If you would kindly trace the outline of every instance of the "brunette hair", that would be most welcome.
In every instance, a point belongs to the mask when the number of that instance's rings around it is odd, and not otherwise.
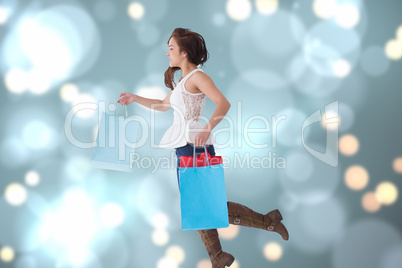
[[[169,44],[170,39],[174,38],[177,43],[179,47],[179,52],[185,51],[187,53],[187,57],[190,62],[198,66],[202,66],[207,60],[209,56],[206,46],[204,38],[200,34],[193,32],[188,29],[182,28],[176,28],[173,32],[169,39],[167,43]],[[179,70],[179,67],[171,67],[169,66],[164,75],[165,85],[173,91],[175,84],[174,80],[174,76],[175,72]]]

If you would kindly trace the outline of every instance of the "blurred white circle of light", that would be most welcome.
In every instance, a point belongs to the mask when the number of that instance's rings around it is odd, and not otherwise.
[[[395,184],[389,181],[384,181],[377,185],[376,189],[375,190],[376,195],[380,203],[386,205],[391,205],[397,201],[398,197],[398,189],[395,185]]]
[[[350,156],[354,155],[358,152],[359,148],[359,142],[357,138],[353,135],[349,134],[344,134],[339,140],[339,150],[343,155]]]
[[[153,86],[149,87],[143,87],[139,89],[136,91],[138,95],[146,98],[150,98],[151,97],[159,99],[164,99],[166,96],[167,95],[165,90],[158,86]]]
[[[321,120],[321,124],[324,129],[333,130],[334,130],[338,129],[340,122],[341,124],[341,119],[339,116],[339,109],[337,114],[334,110],[326,110],[325,113],[322,114]]]
[[[124,210],[123,210],[119,204],[113,203],[109,203],[104,205],[100,208],[100,210],[99,215],[102,222],[105,226],[113,228],[118,226],[122,224],[124,220],[125,216]]]
[[[62,201],[63,201],[65,205],[70,206],[80,206],[78,205],[86,206],[90,204],[90,198],[85,190],[81,188],[77,187],[73,187],[68,189],[67,189],[62,197]]]
[[[132,2],[128,7],[128,13],[131,18],[137,20],[141,19],[144,15],[145,13],[145,9],[143,5],[139,2]]]
[[[348,224],[347,228],[341,237],[339,242],[335,244],[331,252],[332,254],[332,267],[336,268],[355,267],[375,268],[384,266],[379,266],[379,259],[390,247],[401,242],[400,232],[387,222],[376,218],[370,218]]]
[[[13,261],[15,255],[14,251],[11,247],[7,246],[3,246],[0,250],[0,257],[3,262],[9,262]]]
[[[358,191],[364,189],[367,185],[369,181],[369,174],[365,168],[361,166],[357,165],[354,165],[350,167],[345,171],[344,179],[346,184],[350,189]]]
[[[402,25],[400,26],[399,26],[396,32],[396,36],[398,40],[402,42]]]
[[[26,89],[27,91],[28,83],[28,73],[21,69],[16,68],[9,70],[5,75],[5,85],[8,90],[13,93],[18,94],[23,93]]]
[[[233,268],[239,268],[240,266],[239,262],[237,262],[239,261],[235,259],[235,260],[230,267]]]
[[[234,239],[238,234],[239,232],[239,226],[230,224],[228,228],[222,228],[218,229],[219,235],[222,238],[228,240]]]
[[[78,96],[79,94],[79,90],[77,86],[75,84],[67,83],[62,86],[60,90],[60,96],[62,100],[68,103],[70,103],[74,101]]]
[[[321,118],[321,124],[324,129],[330,130],[334,130],[338,129],[341,122],[341,118],[339,116],[335,111],[330,110],[324,112]]]
[[[252,6],[250,1],[248,0],[228,0],[226,4],[226,11],[230,18],[231,18],[236,21],[242,21],[247,19],[250,15],[252,11]]]
[[[281,259],[283,252],[281,245],[275,242],[270,242],[266,244],[264,248],[264,255],[267,260],[272,261],[274,262],[279,260],[280,259]]]
[[[9,137],[9,138],[4,139],[2,144],[1,146],[0,155],[2,163],[6,166],[16,166],[23,163],[24,162],[28,159],[29,153],[29,149],[25,146],[23,141],[21,139],[13,137]]]
[[[44,121],[34,120],[27,123],[24,127],[22,133],[23,140],[26,146],[32,149],[39,149],[48,148],[54,146],[57,140],[56,136],[53,129],[48,126]]]
[[[161,67],[160,71],[156,73],[150,70],[151,73],[140,80],[135,86],[134,93],[138,95],[144,94],[140,96],[148,97],[157,96],[155,97],[161,99],[165,98],[170,91],[170,89],[166,89],[166,87],[162,79],[160,79],[166,69],[164,63],[162,69]],[[162,51],[160,51],[160,55],[166,57],[166,47],[163,47]],[[156,60],[153,64],[153,69],[158,65],[160,65],[160,58],[158,64]]]
[[[165,98],[167,95],[166,91],[162,88],[159,86],[144,86],[146,87],[141,87],[138,89],[137,89],[135,94],[136,94],[142,97],[148,98],[161,99],[161,100]],[[142,106],[141,109],[146,110],[150,110],[147,108]]]
[[[303,124],[307,117],[302,111],[292,108],[288,108],[280,111],[276,114],[276,121],[279,122],[277,126],[277,141],[281,144],[288,146],[301,145],[302,135],[302,128]],[[304,132],[305,139],[310,134],[310,129],[306,128]],[[282,118],[286,117],[285,119],[281,120],[281,116]]]
[[[169,233],[165,230],[159,229],[157,229],[153,231],[152,236],[152,240],[155,245],[159,246],[163,246],[167,244],[169,240]]]
[[[16,258],[15,264],[15,268],[37,268],[39,267],[37,264],[36,260],[32,257],[28,255],[24,255],[26,256],[20,256],[17,260]]]
[[[379,261],[379,267],[386,268],[399,268],[402,262],[402,243],[397,243],[399,244],[394,245],[391,247],[386,249],[386,250],[381,257]]]
[[[372,46],[365,49],[362,54],[360,64],[364,72],[369,75],[374,76],[379,76],[385,73],[388,69],[390,65],[390,62],[386,55],[381,47],[376,46]],[[402,44],[402,38],[401,40],[401,46]]]
[[[286,157],[286,168],[285,173],[287,177],[297,182],[301,182],[307,180],[313,174],[314,166],[313,162],[310,157],[310,156],[307,151],[302,152],[298,151],[291,151]]]
[[[95,104],[97,103],[94,97],[90,94],[86,93],[82,93],[77,96],[74,100],[71,105],[74,112],[74,115],[78,117],[83,119],[87,119],[90,118],[96,114],[96,110],[95,110],[91,108],[95,102]],[[80,105],[78,104],[84,104],[84,106]]]
[[[315,71],[310,65],[309,60],[306,60],[303,55],[298,55],[289,63],[287,74],[289,79],[299,92],[312,96],[316,97],[320,97],[327,96],[334,92],[341,84],[342,80],[336,77],[322,76]]]
[[[360,11],[358,7],[355,4],[351,3],[347,3],[343,4],[340,4],[336,9],[335,20],[341,27],[348,28],[352,28],[356,26],[359,23],[360,19]]]
[[[218,26],[223,26],[225,24],[226,20],[225,15],[221,13],[215,13],[213,16],[212,20],[215,25]]]
[[[182,264],[185,258],[185,253],[182,247],[173,245],[175,246],[170,246],[166,251],[166,256],[171,259],[172,259],[178,264]]]
[[[336,243],[339,238],[343,236],[343,231],[347,222],[347,215],[345,209],[338,200],[331,198],[321,202],[311,205],[302,204],[293,212],[288,214],[286,223],[288,230],[293,230],[292,235],[291,243],[301,251],[311,254],[315,254],[322,253],[332,247]],[[305,242],[309,240],[309,244]]]
[[[5,37],[1,53],[3,57],[4,65],[10,68],[16,66],[30,66],[38,72],[45,74],[40,76],[47,76],[46,83],[37,79],[31,79],[33,83],[32,90],[35,92],[42,92],[46,84],[50,81],[56,83],[74,75],[78,75],[88,70],[94,63],[99,54],[101,44],[98,31],[90,16],[81,8],[62,4],[44,9],[36,14],[33,14],[29,11],[17,20]],[[27,86],[30,82],[26,80]]]
[[[378,199],[377,195],[373,192],[366,192],[362,197],[361,204],[364,210],[371,213],[377,212],[381,207],[381,204]]]
[[[137,37],[140,43],[145,46],[151,46],[157,43],[158,40],[160,35],[159,29],[154,25],[147,23],[143,23],[145,24],[141,24],[137,30]]]
[[[56,263],[56,268],[74,267],[75,268],[101,268],[102,266],[97,256],[92,252],[86,248],[84,247],[76,247],[72,248],[68,248],[66,252],[59,257]]]
[[[281,179],[280,181],[285,192],[293,196],[302,203],[309,204],[314,204],[322,202],[332,196],[339,184],[340,180],[339,171],[338,169],[334,170],[332,167],[316,158],[312,156],[312,160],[314,165],[311,176],[303,180],[303,181],[290,178],[284,173],[279,175]],[[310,144],[309,142],[308,146],[319,152],[324,152],[330,148],[325,148],[320,144]],[[328,152],[332,154],[337,152]]]
[[[385,46],[385,52],[388,58],[392,60],[400,60],[402,57],[402,40],[394,39],[389,41],[388,41]]]
[[[50,77],[44,72],[40,70],[36,69],[33,69],[28,72],[27,80],[28,78],[28,90],[33,93],[38,95],[43,94],[48,91],[51,87],[52,85],[52,81]]]
[[[6,201],[10,204],[14,206],[19,206],[26,202],[27,198],[27,192],[26,188],[22,185],[18,183],[10,183],[6,188],[4,193]]]
[[[146,22],[156,23],[157,22],[164,18],[167,13],[169,6],[170,2],[167,0],[149,0],[145,1],[139,1],[135,3],[142,5],[142,9],[143,11],[141,13],[141,8],[140,6],[136,12],[134,8],[134,13],[141,15],[139,19],[138,20],[142,18],[146,18]],[[152,10],[152,12],[148,12],[148,10]],[[132,3],[133,0],[128,1]],[[157,7],[159,8],[154,8]]]
[[[169,257],[163,257],[163,258],[159,260],[157,264],[157,268],[178,268],[179,266],[177,262],[173,259]]]
[[[393,168],[396,173],[402,173],[402,157],[398,157],[394,159],[393,164]]]
[[[19,19],[13,26],[5,38],[5,45],[2,52],[5,57],[4,60],[6,65],[11,66],[24,66],[28,65],[37,72],[42,73],[41,77],[46,76],[46,83],[37,78],[32,79],[32,90],[35,92],[43,92],[49,81],[56,83],[74,75],[78,75],[88,70],[94,63],[99,54],[100,48],[99,34],[96,27],[91,18],[83,9],[65,4],[47,8],[34,15],[30,14],[26,14]]]
[[[66,190],[61,200],[57,204],[51,214],[48,215],[41,228],[50,232],[50,237],[49,241],[52,241],[53,246],[48,245],[48,250],[54,250],[53,247],[57,248],[57,245],[62,245],[66,247],[86,247],[90,242],[98,231],[100,226],[97,222],[95,212],[92,206],[92,201],[84,189],[78,187],[74,187]]]
[[[281,72],[280,67],[285,65],[283,60],[293,57],[294,53],[299,49],[299,45],[303,42],[306,30],[302,20],[296,15],[283,10],[279,10],[272,16],[265,16],[255,13],[247,20],[238,24],[232,35],[230,51],[232,60],[237,70],[242,73],[246,70],[262,69],[263,70],[269,69]],[[278,31],[278,25],[282,26]]]
[[[4,9],[6,8],[0,6],[0,25],[1,25],[7,22],[9,14],[8,13],[7,9]]]
[[[317,17],[324,19],[327,19],[333,17],[335,14],[337,6],[337,4],[336,0],[314,0],[313,5],[313,10]]]
[[[25,175],[25,181],[27,185],[34,186],[38,185],[40,181],[40,176],[36,171],[32,170],[30,171],[28,171]]]
[[[167,229],[167,228],[169,224],[169,219],[167,215],[165,213],[159,212],[160,213],[156,213],[152,218],[152,224],[154,228],[159,229]]]
[[[94,13],[96,17],[100,20],[104,21],[108,21],[112,19],[115,16],[116,12],[116,6],[115,6],[113,1],[103,0],[101,1],[96,1],[95,5],[94,6]]]
[[[278,8],[279,5],[278,0],[256,0],[256,7],[258,12],[264,15],[270,15],[276,12]]]
[[[199,263],[198,261],[197,268],[212,268],[211,261],[206,259],[205,260],[201,260]]]
[[[338,59],[332,63],[333,74],[338,77],[343,78],[349,75],[351,70],[351,66],[349,62],[347,60],[343,59]]]
[[[307,62],[317,74],[324,76],[334,77],[333,64],[334,61],[340,59],[344,59],[348,61],[350,66],[353,67],[360,56],[360,38],[355,30],[341,28],[329,21],[321,21],[312,27],[310,31],[305,36],[303,48],[304,56]],[[345,69],[342,66],[346,64],[341,64],[341,70]]]

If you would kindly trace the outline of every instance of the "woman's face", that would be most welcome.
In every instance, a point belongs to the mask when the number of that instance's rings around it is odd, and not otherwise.
[[[184,57],[184,52],[180,53],[178,44],[177,43],[173,37],[169,40],[168,47],[169,45],[167,55],[169,57],[170,63],[170,67],[180,67],[181,62],[184,60],[185,56]]]

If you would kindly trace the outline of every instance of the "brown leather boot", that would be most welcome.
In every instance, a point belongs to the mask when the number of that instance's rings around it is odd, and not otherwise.
[[[225,268],[227,265],[228,267],[234,262],[235,258],[230,254],[222,251],[222,248],[219,239],[218,231],[216,229],[212,229],[210,230],[200,230],[196,232],[200,235],[200,236],[203,243],[209,255],[211,261],[212,267],[213,268]]]
[[[281,235],[284,240],[288,240],[289,236],[288,232],[285,226],[281,222],[283,218],[281,214],[277,209],[269,212],[265,215],[258,213],[243,205],[237,203],[231,202],[227,202],[228,205],[229,223],[236,225],[258,228],[263,229],[270,231],[276,232]]]

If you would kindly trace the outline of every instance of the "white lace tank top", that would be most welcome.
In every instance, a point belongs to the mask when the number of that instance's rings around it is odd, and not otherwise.
[[[176,85],[170,97],[170,102],[171,106],[174,110],[174,118],[172,126],[166,131],[161,140],[159,146],[163,148],[176,148],[184,146],[188,143],[194,143],[194,139],[204,127],[200,122],[200,117],[202,116],[204,107],[205,106],[206,96],[204,93],[190,93],[185,88],[185,84],[188,78],[194,73],[198,71],[204,72],[202,70],[197,68],[181,79]],[[206,143],[207,144],[215,144],[215,141],[212,132]],[[206,118],[202,120],[205,124],[209,121]]]

